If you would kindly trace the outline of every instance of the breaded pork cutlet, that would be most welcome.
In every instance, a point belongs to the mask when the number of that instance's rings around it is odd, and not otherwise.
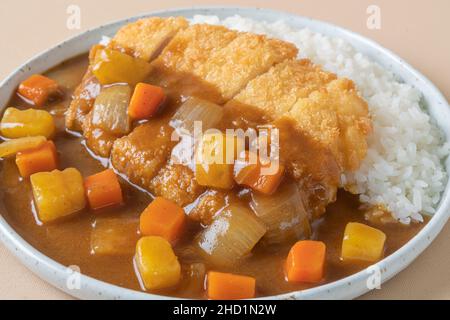
[[[222,103],[227,101],[234,97],[240,90],[246,86],[249,81],[261,74],[266,72],[274,65],[288,59],[294,58],[297,54],[298,50],[294,45],[280,40],[270,39],[265,36],[247,33],[241,33],[225,47],[212,53],[206,62],[195,69],[195,74],[209,84],[216,88],[222,97]]]
[[[93,73],[91,65],[92,65],[96,52],[100,47],[99,45],[95,45],[90,49],[89,56],[89,65],[87,70],[83,77],[81,82],[75,90],[71,101],[65,115],[65,125],[69,130],[80,131],[82,130],[82,126],[87,114],[89,113],[93,106],[96,98],[101,90],[101,85]]]
[[[175,17],[165,18],[153,17],[139,20],[126,25],[119,30],[108,46],[111,49],[123,51],[128,54],[148,61],[156,57],[174,35],[180,30],[186,28],[188,24],[187,20],[181,17]],[[73,99],[66,113],[66,127],[70,130],[82,131],[89,147],[94,153],[103,157],[108,157],[113,143],[118,137],[92,124],[90,117],[90,112],[101,89],[100,84],[92,73],[92,67],[97,49],[102,48],[99,44],[91,48],[89,57],[90,63],[83,80],[74,93]]]
[[[161,118],[150,120],[150,121],[137,127],[128,135],[118,139],[114,143],[111,152],[111,162],[114,168],[126,175],[131,182],[145,189],[150,190],[151,188],[150,182],[156,175],[162,167],[164,167],[170,157],[171,151],[176,142],[171,141],[171,137],[173,130],[167,123],[167,119]]]
[[[255,109],[259,112],[264,114],[268,120],[274,120],[280,117],[289,111],[299,98],[307,97],[312,92],[321,88],[334,79],[336,79],[336,75],[324,71],[307,59],[301,60],[290,59],[274,66],[267,72],[250,81],[243,90],[239,92],[236,96],[225,105],[225,111],[234,113],[233,108],[238,112],[246,108]],[[251,117],[255,112],[246,113]]]
[[[369,116],[367,104],[357,93],[353,82],[347,79],[338,79],[331,82],[323,89],[313,92],[306,98],[299,99],[289,112],[288,116],[295,120],[298,127],[311,136],[329,147],[333,152],[343,170],[353,171],[358,168],[367,151],[367,143],[366,138],[371,130],[371,122]]]
[[[110,44],[111,48],[123,50],[136,57],[149,61],[156,56],[176,33],[180,30],[188,27],[188,21],[182,17],[170,17],[168,18],[152,17],[150,18],[140,19],[135,22],[127,24],[119,30],[113,38]]]
[[[236,38],[237,32],[228,29],[224,27],[204,24],[196,24],[189,27],[179,32],[169,43],[158,57],[152,64],[156,70],[155,73],[159,71],[178,72],[191,72],[198,67],[207,61],[212,53],[223,48]]]
[[[154,83],[186,96],[194,96],[204,98],[214,102],[220,102],[220,94],[216,92],[215,88],[204,81],[204,79],[197,77],[194,71],[208,60],[213,53],[223,48],[236,38],[237,32],[233,31],[221,26],[216,26],[204,24],[193,25],[179,32],[170,42],[154,62],[152,62],[152,72],[149,78],[150,82]]]

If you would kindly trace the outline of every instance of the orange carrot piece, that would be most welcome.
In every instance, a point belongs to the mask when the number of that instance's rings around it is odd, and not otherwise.
[[[210,271],[207,278],[207,291],[209,299],[218,300],[224,300],[247,299],[253,298],[255,295],[255,288],[256,282],[255,278],[247,276],[225,273]]]
[[[182,208],[173,202],[161,197],[156,197],[143,212],[140,217],[140,230],[142,235],[147,236],[160,236],[164,238],[173,244],[180,236],[184,226],[186,217],[183,208]]]
[[[20,84],[18,89],[18,93],[23,97],[31,101],[34,105],[38,107],[42,107],[47,101],[52,96],[60,94],[60,88],[57,82],[47,77],[37,74],[31,76]]]
[[[56,148],[52,141],[47,141],[38,147],[20,152],[16,156],[16,163],[18,167],[20,175],[25,178],[35,173],[40,172],[48,172],[57,169],[58,162],[58,158]]]
[[[119,182],[117,176],[112,169],[108,169],[101,172],[90,176],[86,178],[84,182],[86,193],[87,198],[91,208],[95,210],[115,205],[120,205],[123,201],[122,190]]]
[[[303,240],[297,242],[291,249],[288,255],[285,267],[286,267],[286,274],[288,282],[300,282],[315,283],[319,282],[323,279],[326,249],[326,245],[322,241]]]
[[[128,108],[128,113],[130,117],[136,120],[146,119],[152,117],[158,110],[159,106],[164,102],[165,96],[163,89],[160,87],[144,83],[138,83],[136,86]]]
[[[257,156],[253,159],[257,159],[256,163],[248,163],[250,158],[250,154],[247,150],[245,160],[240,160],[244,162],[244,164],[241,163],[241,167],[239,170],[235,170],[235,180],[238,184],[247,186],[261,193],[269,195],[275,192],[279,185],[283,177],[285,168],[280,162],[275,173],[271,174],[264,174],[263,169],[270,167],[270,163],[266,164],[262,164]],[[245,165],[246,160],[247,162]]]

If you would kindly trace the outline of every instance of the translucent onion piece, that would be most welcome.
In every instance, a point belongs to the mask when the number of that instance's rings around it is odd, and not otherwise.
[[[251,252],[253,248],[264,235],[266,231],[266,227],[250,210],[243,206],[239,205],[229,205],[222,211],[209,227],[208,227],[199,235],[198,242],[198,246],[209,262],[217,266],[229,266],[234,264],[240,259]]]
[[[98,255],[133,255],[135,251],[137,240],[139,239],[138,232],[139,221],[136,219],[114,218],[100,218],[95,221],[91,234],[91,253]]]
[[[201,121],[203,130],[213,128],[219,123],[223,116],[223,108],[218,105],[205,100],[193,97],[191,97],[183,103],[177,111],[172,118],[171,123],[172,126],[177,129],[182,129],[192,134],[194,129],[194,121]]]
[[[110,133],[118,135],[123,135],[129,133],[131,124],[127,111],[131,95],[131,88],[127,85],[116,85],[104,88],[103,88],[96,100],[92,112],[92,124],[97,127],[102,129]]]
[[[286,242],[294,242],[300,239],[308,238],[311,232],[308,215],[304,207],[300,193],[296,184],[292,182],[281,184],[276,193],[269,196],[254,192],[252,195],[252,200],[250,204],[257,216],[264,222],[267,227],[267,231],[263,239],[265,243],[272,244],[278,244]]]

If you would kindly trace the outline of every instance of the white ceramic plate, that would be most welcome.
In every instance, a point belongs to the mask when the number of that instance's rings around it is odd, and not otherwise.
[[[349,42],[358,50],[383,66],[391,70],[405,82],[415,86],[423,93],[424,101],[431,114],[445,133],[446,139],[450,141],[450,109],[446,100],[436,87],[425,77],[393,53],[370,40],[352,32],[330,24],[290,14],[265,9],[249,8],[230,8],[209,7],[168,10],[152,13],[119,21],[90,30],[66,41],[34,57],[16,70],[0,84],[0,107],[5,107],[10,97],[20,82],[32,74],[43,72],[74,56],[87,52],[92,45],[99,42],[102,35],[112,35],[123,25],[139,18],[149,16],[183,16],[190,19],[194,14],[215,15],[223,18],[237,14],[257,20],[271,22],[282,19],[293,27],[300,28],[307,27],[312,30],[329,36],[342,38]],[[67,285],[68,277],[72,274],[67,268],[42,254],[25,241],[4,219],[0,216],[0,237],[5,245],[32,271],[45,280],[69,294],[76,297],[86,299],[171,299],[173,298],[144,293],[123,288],[81,275],[80,279],[81,289],[70,289]],[[435,215],[426,226],[410,241],[400,249],[377,264],[381,273],[382,282],[387,281],[407,266],[430,244],[446,223],[450,214],[450,205],[449,186],[448,183]],[[364,270],[344,279],[315,288],[269,297],[277,299],[350,299],[366,293],[369,289],[366,283],[372,272]],[[448,173],[449,160],[446,164]]]

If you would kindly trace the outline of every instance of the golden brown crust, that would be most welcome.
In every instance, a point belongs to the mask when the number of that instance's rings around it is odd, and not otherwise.
[[[336,75],[324,71],[319,67],[311,63],[308,59],[299,60],[294,59],[285,61],[274,66],[267,72],[250,81],[244,89],[226,104],[227,108],[236,105],[250,105],[259,109],[269,115],[272,119],[276,119],[288,112],[299,98],[307,97],[310,93],[323,87],[332,80],[336,79]]]
[[[141,19],[135,22],[126,25],[117,32],[110,44],[112,48],[123,50],[128,53],[132,53],[133,56],[149,61],[159,52],[162,48],[178,31],[187,27],[189,22],[183,17],[170,17],[168,18],[152,17],[150,18]]]
[[[94,105],[95,99],[100,92],[101,86],[96,78],[93,74],[89,66],[81,82],[74,92],[72,100],[66,112],[65,119],[65,124],[67,129],[77,131],[82,131],[82,125],[85,120],[86,116],[90,111]]]
[[[289,113],[289,116],[293,118],[297,123],[298,127],[331,149],[343,169],[351,171],[358,169],[367,152],[367,136],[371,130],[371,122],[367,104],[357,93],[353,82],[345,78],[341,78],[331,82],[323,89],[311,93],[308,98],[299,99]]]
[[[197,24],[189,27],[181,31],[172,39],[159,56],[152,64],[157,69],[168,69],[173,72],[191,72],[207,61],[211,54],[221,49],[230,43],[237,36],[237,32],[228,29],[224,27],[204,24]]]
[[[225,101],[229,100],[235,95],[251,80],[257,76],[267,71],[274,65],[288,59],[294,58],[297,54],[298,50],[293,44],[259,35],[248,33],[241,33],[224,48],[213,53],[205,63],[195,70],[196,75],[217,88]]]
[[[132,183],[149,190],[151,186],[150,181],[157,175],[159,171],[166,163],[170,156],[171,150],[174,144],[171,140],[172,128],[165,122],[155,119],[137,127],[127,136],[118,139],[114,142],[111,153],[111,161],[113,166],[120,172],[126,175]]]
[[[180,206],[183,207],[195,201],[195,200],[205,189],[196,182],[194,173],[191,169],[183,165],[174,165],[168,164],[162,168],[154,178],[150,181],[150,190],[154,195],[163,197],[174,202]]]

